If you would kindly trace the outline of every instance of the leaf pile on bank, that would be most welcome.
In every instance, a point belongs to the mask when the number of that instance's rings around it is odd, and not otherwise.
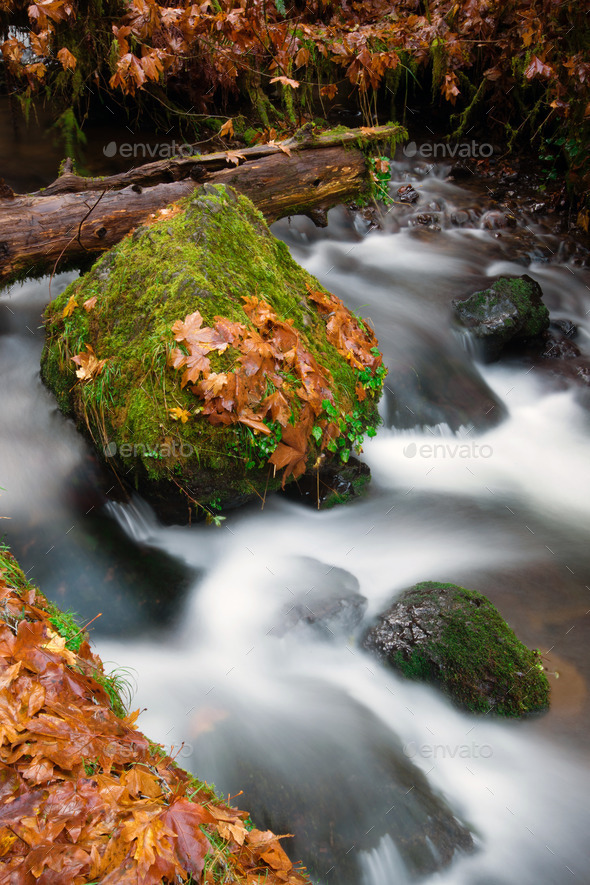
[[[175,339],[183,348],[175,348],[169,361],[176,370],[184,369],[180,386],[193,382],[190,390],[204,402],[200,410],[212,425],[241,423],[269,437],[273,432],[267,421],[276,422],[275,433],[278,444],[268,460],[277,468],[284,468],[283,485],[292,473],[295,478],[305,472],[311,437],[321,450],[332,447],[346,429],[345,422],[338,423],[328,414],[337,412],[331,388],[333,380],[328,370],[320,366],[303,341],[292,320],[281,320],[267,302],[254,296],[243,296],[244,310],[253,327],[217,315],[214,328],[204,326],[200,312],[196,311],[172,326]],[[329,317],[326,326],[327,339],[356,370],[368,370],[372,374],[383,365],[375,337],[367,322],[360,324],[336,296],[312,289],[308,285],[308,298],[320,306],[322,315]],[[223,353],[231,347],[235,371],[212,372],[209,356],[214,351]],[[357,381],[356,392],[360,401],[367,395],[362,383]],[[186,422],[188,413],[175,407],[173,416]],[[72,358],[78,363],[84,355],[80,354]]]
[[[254,829],[246,814],[220,801],[206,785],[196,781],[133,727],[137,713],[120,719],[111,709],[102,664],[82,634],[66,640],[53,626],[60,623],[41,594],[27,583],[8,552],[0,552],[0,881],[22,885],[80,885],[93,880],[105,885],[155,885],[185,881],[213,883],[223,874],[223,882],[304,885],[308,880],[294,868],[273,832]]]

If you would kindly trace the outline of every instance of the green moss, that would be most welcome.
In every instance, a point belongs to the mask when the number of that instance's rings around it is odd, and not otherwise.
[[[174,322],[199,309],[206,325],[213,325],[217,315],[248,324],[241,296],[255,295],[269,302],[279,316],[291,320],[315,358],[332,376],[335,401],[341,416],[358,410],[364,430],[379,423],[376,405],[382,382],[367,387],[368,395],[361,405],[354,394],[358,375],[327,340],[325,321],[306,295],[306,285],[321,290],[318,282],[293,261],[285,244],[273,238],[261,214],[247,198],[221,186],[207,185],[180,203],[180,211],[136,230],[96,263],[89,273],[69,286],[46,310],[47,340],[42,359],[42,377],[55,394],[61,409],[89,432],[100,451],[106,448],[117,456],[110,461],[125,470],[134,469],[136,482],[168,480],[172,474],[197,490],[200,503],[218,497],[224,507],[245,482],[251,493],[275,488],[279,483],[258,457],[245,478],[245,468],[252,462],[252,432],[242,426],[214,426],[198,416],[183,424],[172,419],[168,411],[175,406],[195,414],[200,402],[189,389],[180,387],[180,373],[167,366],[167,354],[175,345],[171,328]],[[92,345],[99,359],[108,360],[102,373],[91,381],[77,384],[72,356]],[[239,353],[231,347],[223,354],[210,355],[213,372],[231,369]],[[72,297],[76,304],[73,314],[63,319],[64,309]],[[95,308],[86,312],[82,302],[97,297]]]
[[[53,603],[49,603],[47,607],[49,614],[49,620],[56,632],[66,640],[66,647],[73,652],[78,652],[86,636],[81,624],[79,624],[74,613],[70,611],[63,611],[57,608]]]
[[[9,586],[13,587],[19,594],[23,591],[33,588],[25,575],[17,561],[10,551],[7,545],[2,541],[0,541],[0,574]]]
[[[549,685],[537,652],[529,649],[519,640],[490,601],[480,593],[453,584],[422,582],[404,594],[401,601],[404,605],[419,608],[419,621],[429,638],[415,647],[408,656],[397,650],[390,662],[409,678],[437,682],[459,704],[474,712],[489,712],[491,708],[499,715],[518,716],[545,709],[549,704]]]

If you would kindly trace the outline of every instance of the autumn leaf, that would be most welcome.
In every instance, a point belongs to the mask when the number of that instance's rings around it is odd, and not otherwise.
[[[210,368],[210,361],[205,353],[209,351],[196,347],[192,347],[189,355],[184,358],[184,364],[186,368],[181,380],[181,387],[184,388],[188,383],[197,381],[202,373],[208,373]]]
[[[220,395],[225,389],[228,382],[228,373],[211,373],[207,378],[202,380],[198,386],[198,392],[206,399]]]
[[[77,62],[76,58],[67,48],[63,47],[58,51],[57,56],[62,65],[65,70],[70,70],[74,71],[76,67]]]
[[[70,296],[70,297],[67,303],[62,312],[62,318],[65,319],[72,314],[77,305],[77,296],[74,294]]]
[[[92,347],[87,344],[85,353],[83,352],[72,357],[72,361],[76,363],[79,367],[76,371],[77,378],[83,381],[91,381],[101,373],[107,361],[106,359],[99,360],[96,356]]]
[[[553,71],[550,65],[545,64],[543,61],[536,56],[533,56],[525,71],[525,77],[529,80],[537,76],[548,78],[552,75]]]
[[[292,864],[279,842],[277,836],[271,831],[262,831],[254,829],[248,833],[246,838],[248,846],[260,852],[260,857],[273,869],[277,871],[288,871],[292,869]],[[285,838],[284,835],[279,838]]]
[[[181,342],[187,340],[189,340],[192,334],[200,329],[202,325],[203,319],[199,311],[198,310],[187,316],[184,321],[176,320],[172,327],[172,329],[176,341]]]
[[[202,824],[213,823],[216,819],[211,815],[211,810],[195,802],[191,802],[181,797],[175,799],[163,814],[162,819],[166,826],[176,837],[176,851],[180,861],[188,873],[199,880],[203,871],[205,856],[211,849],[210,843],[200,828]]]
[[[87,312],[91,312],[94,308],[97,302],[97,296],[92,296],[94,297],[89,298],[83,302],[83,307]]]
[[[292,412],[288,402],[284,395],[281,391],[277,390],[265,398],[261,404],[261,414],[264,418],[270,413],[272,421],[277,421],[284,427],[286,427],[291,416]]]
[[[177,421],[180,420],[183,424],[187,423],[191,416],[191,413],[188,411],[179,407],[174,407],[169,409],[169,414],[172,419]]]
[[[254,430],[267,436],[271,434],[270,428],[249,408],[245,408],[240,410],[237,416],[238,421],[243,424],[250,427]]]
[[[285,76],[278,76],[270,79],[271,84],[278,82],[287,87],[294,89],[298,88],[300,85],[299,81],[289,78]]]
[[[223,137],[227,136],[232,137],[234,136],[234,130],[233,123],[232,119],[228,119],[221,127],[219,131],[219,136]]]
[[[311,55],[309,49],[305,47],[300,47],[295,57],[295,67],[297,68],[307,64],[310,59]]]
[[[294,427],[289,426],[283,434],[283,438],[269,459],[269,463],[273,464],[276,469],[284,468],[282,487],[284,488],[287,479],[292,475],[296,478],[304,473],[306,468],[308,438],[305,427],[298,425]]]
[[[239,165],[240,160],[247,160],[244,154],[237,151],[226,151],[226,157],[229,162],[235,165]]]
[[[338,93],[338,86],[335,84],[330,84],[320,88],[320,95],[329,99],[330,100],[334,99]]]
[[[289,147],[281,142],[272,139],[268,141],[268,145],[276,148],[288,156],[291,156],[291,151]]]
[[[441,87],[441,91],[445,98],[453,104],[455,104],[457,96],[460,94],[457,75],[453,72],[445,75],[444,81]]]

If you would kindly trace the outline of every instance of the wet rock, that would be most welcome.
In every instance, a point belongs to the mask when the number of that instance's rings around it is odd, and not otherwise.
[[[367,464],[354,457],[350,457],[347,463],[335,462],[322,466],[317,470],[312,470],[300,477],[285,488],[283,494],[292,500],[298,501],[316,509],[329,509],[337,504],[347,502],[351,499],[361,496],[367,490],[367,486],[370,480],[370,470]]]
[[[290,702],[287,709],[279,700],[259,708],[230,708],[226,719],[218,724],[213,733],[201,735],[194,744],[194,768],[226,792],[243,791],[242,805],[248,808],[257,827],[294,835],[282,844],[291,858],[304,862],[313,881],[357,885],[364,880],[360,852],[377,847],[384,835],[391,836],[410,881],[444,868],[464,852],[473,851],[472,836],[443,799],[432,790],[425,775],[405,756],[401,741],[371,711],[336,688],[318,680],[286,682],[284,691]],[[295,716],[286,709],[299,711]]]
[[[427,213],[421,213],[416,215],[411,219],[410,223],[414,225],[426,226],[432,229],[440,230],[440,227],[438,223],[439,219],[438,215]]]
[[[590,382],[590,361],[566,333],[577,334],[577,327],[568,320],[551,322],[550,330],[535,338],[518,344],[517,349],[509,346],[506,351],[507,356],[515,356],[520,362],[540,370],[550,379],[551,385],[557,389],[566,389],[572,382],[583,390],[581,402],[587,409],[590,405],[590,401],[586,395]],[[560,327],[565,330],[565,334],[559,332]]]
[[[491,210],[482,214],[481,224],[484,229],[495,230],[512,227],[515,227],[517,222],[515,216],[510,213],[497,210]]]
[[[578,328],[572,321],[565,319],[553,320],[550,323],[550,328],[559,332],[567,338],[572,339],[576,337],[578,332]]]
[[[568,389],[572,384],[580,388],[578,400],[583,407],[590,411],[590,359],[581,356],[563,357],[555,359],[547,358],[540,360],[535,365],[546,373],[551,380],[554,387],[559,390]]]
[[[544,347],[542,353],[542,357],[546,359],[566,359],[575,358],[581,356],[579,348],[566,337],[557,337],[545,332],[544,341]]]
[[[420,196],[411,184],[407,184],[400,187],[397,192],[397,197],[400,202],[405,203],[411,204],[419,200]]]
[[[535,337],[545,331],[549,325],[549,313],[542,301],[542,290],[538,283],[525,274],[520,277],[499,277],[486,289],[474,293],[464,301],[453,300],[452,304],[457,320],[465,328],[481,343],[483,358],[492,359],[497,358],[508,342]]]
[[[379,618],[379,622],[366,633],[364,646],[407,677],[436,684],[460,706],[472,712],[487,713],[491,711],[504,716],[517,717],[546,709],[549,704],[549,685],[538,654],[522,644],[489,600],[481,594],[452,584],[424,582],[409,589]]]
[[[452,167],[449,174],[449,178],[456,180],[465,180],[471,178],[474,174],[474,172],[470,165],[464,162],[457,162]]]
[[[367,605],[367,599],[359,591],[359,581],[350,572],[309,557],[297,557],[287,561],[284,580],[288,585],[292,601],[283,614],[282,623],[273,628],[272,635],[282,636],[294,630],[311,633],[323,639],[333,639],[338,636],[347,638],[362,621]],[[282,576],[273,568],[275,574],[280,581]]]
[[[316,208],[309,211],[305,213],[310,219],[316,227],[321,228],[326,228],[328,225],[328,215],[326,210],[321,208]]]
[[[485,430],[500,423],[506,415],[506,408],[483,379],[471,361],[461,354],[448,353],[433,341],[431,347],[414,347],[411,364],[393,355],[388,360],[389,372],[384,390],[385,422],[387,426],[405,429],[446,424],[454,432],[466,427]]]
[[[470,221],[470,217],[468,212],[464,210],[457,210],[451,214],[451,222],[456,225],[461,226],[469,222]]]

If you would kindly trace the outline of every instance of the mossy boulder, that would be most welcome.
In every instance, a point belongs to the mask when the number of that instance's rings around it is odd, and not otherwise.
[[[379,421],[377,406],[385,373],[372,331],[292,259],[285,245],[272,236],[261,214],[247,198],[224,186],[204,185],[183,201],[163,210],[117,245],[51,303],[46,312],[47,337],[41,365],[42,378],[56,396],[60,407],[94,442],[100,455],[150,500],[165,521],[185,521],[196,515],[211,514],[263,495],[314,467],[346,462],[352,449],[359,448],[364,433],[373,434]]]
[[[476,713],[494,712],[502,716],[517,717],[546,709],[549,704],[549,684],[538,653],[529,649],[520,641],[489,600],[480,593],[452,584],[423,582],[409,589],[379,618],[379,622],[368,631],[363,645],[407,677],[437,684],[460,706]]]
[[[510,342],[537,337],[549,327],[549,312],[542,300],[542,290],[539,284],[525,273],[519,277],[500,276],[486,289],[474,293],[465,300],[454,300],[452,304],[456,318],[481,344],[484,357],[491,360],[497,358],[506,345]]]

